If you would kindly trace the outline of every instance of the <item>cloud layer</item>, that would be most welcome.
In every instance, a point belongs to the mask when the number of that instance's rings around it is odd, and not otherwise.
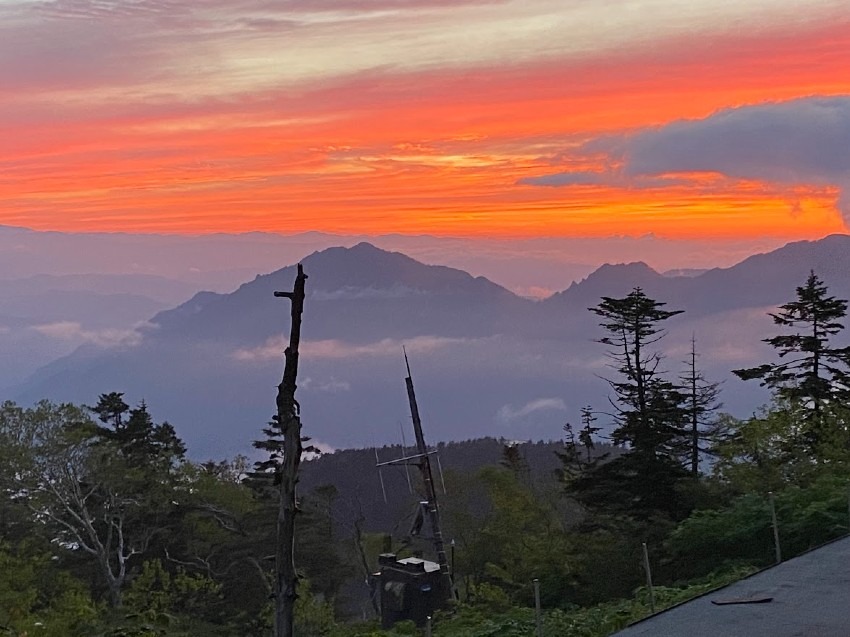
[[[464,339],[434,336],[418,336],[402,341],[387,338],[377,342],[362,344],[347,343],[337,340],[303,341],[299,350],[314,359],[342,359],[378,356],[383,357],[389,356],[398,357],[404,348],[412,352],[425,352],[444,347],[453,347],[478,341],[482,339]],[[268,339],[261,347],[235,350],[231,356],[236,360],[246,362],[260,362],[282,360],[284,350],[289,340],[282,335]]]

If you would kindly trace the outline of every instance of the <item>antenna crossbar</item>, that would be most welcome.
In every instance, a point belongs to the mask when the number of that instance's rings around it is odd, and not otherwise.
[[[417,454],[409,456],[403,457],[388,461],[377,463],[376,467],[398,464],[406,463],[408,461],[425,457],[438,453],[435,449],[421,454]]]

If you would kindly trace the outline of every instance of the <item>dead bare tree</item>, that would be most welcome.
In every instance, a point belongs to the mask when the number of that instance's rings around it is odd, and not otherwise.
[[[255,471],[249,476],[256,484],[274,487],[278,501],[278,511],[276,527],[275,571],[270,586],[275,605],[273,631],[274,637],[294,637],[294,610],[297,593],[298,579],[294,562],[294,547],[296,504],[296,488],[301,457],[303,452],[300,415],[300,407],[295,397],[298,366],[301,323],[305,294],[306,275],[301,264],[297,265],[297,274],[292,292],[274,292],[275,297],[289,298],[291,302],[291,326],[289,343],[284,352],[284,369],[276,400],[277,411],[268,427],[263,429],[267,439],[253,442],[255,447],[269,452],[269,459],[255,463]]]
[[[278,388],[276,423],[283,437],[282,446],[283,455],[282,463],[278,464],[275,478],[279,486],[279,504],[277,524],[277,541],[273,595],[275,600],[274,637],[294,637],[294,607],[297,596],[298,580],[294,562],[294,530],[296,510],[296,488],[302,451],[300,408],[295,398],[297,372],[298,368],[301,319],[304,305],[306,277],[302,265],[298,264],[297,275],[292,292],[274,292],[275,296],[287,298],[291,300],[291,326],[289,346],[284,351],[285,362],[282,380]]]

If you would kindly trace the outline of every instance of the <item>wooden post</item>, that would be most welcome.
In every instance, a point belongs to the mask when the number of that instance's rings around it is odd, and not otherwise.
[[[775,561],[777,565],[782,562],[779,532],[778,523],[775,505],[775,498],[773,492],[768,492],[771,513],[773,530],[775,549]]]
[[[847,492],[848,500],[848,530],[850,530],[850,486],[848,486],[848,494]]]
[[[650,601],[650,608],[652,613],[655,613],[656,608],[654,592],[649,558],[647,544],[642,542],[643,559],[647,585]]]
[[[535,604],[536,632],[536,637],[543,637],[542,626],[541,608],[540,591],[540,583],[538,578],[534,578],[533,581]]]
[[[297,575],[294,562],[294,528],[296,509],[296,487],[302,451],[300,409],[295,398],[299,351],[301,320],[305,295],[305,282],[307,278],[303,271],[302,264],[298,264],[293,292],[274,292],[275,297],[283,297],[291,300],[291,328],[289,345],[284,352],[285,362],[283,376],[277,393],[277,424],[283,435],[283,463],[278,467],[276,477],[279,481],[279,507],[277,523],[277,541],[275,565],[275,578],[273,592],[275,604],[274,621],[274,637],[294,637],[294,608],[297,597]]]
[[[850,485],[848,485],[847,497],[848,511],[848,531],[850,531]]]

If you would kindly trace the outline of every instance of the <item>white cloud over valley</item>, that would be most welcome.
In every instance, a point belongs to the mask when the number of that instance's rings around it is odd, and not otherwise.
[[[90,343],[104,348],[121,347],[134,347],[141,343],[143,336],[139,328],[124,329],[110,328],[97,330],[87,329],[77,322],[69,321],[60,321],[34,326],[31,329],[48,338],[63,341],[70,341],[84,343]]]
[[[404,340],[392,339],[383,339],[376,342],[361,344],[349,343],[334,339],[301,342],[300,353],[315,359],[342,359],[369,356],[399,356],[405,346],[409,352],[426,352],[445,347],[452,347],[477,342],[483,339],[469,339],[432,336],[419,336]],[[246,362],[261,362],[282,359],[284,350],[289,340],[283,336],[276,336],[268,339],[263,345],[253,348],[240,348],[233,352],[232,357],[236,360]]]
[[[559,398],[538,398],[518,407],[508,403],[504,405],[497,411],[497,419],[501,422],[507,424],[521,419],[534,413],[542,411],[566,411],[567,407],[563,400]]]

